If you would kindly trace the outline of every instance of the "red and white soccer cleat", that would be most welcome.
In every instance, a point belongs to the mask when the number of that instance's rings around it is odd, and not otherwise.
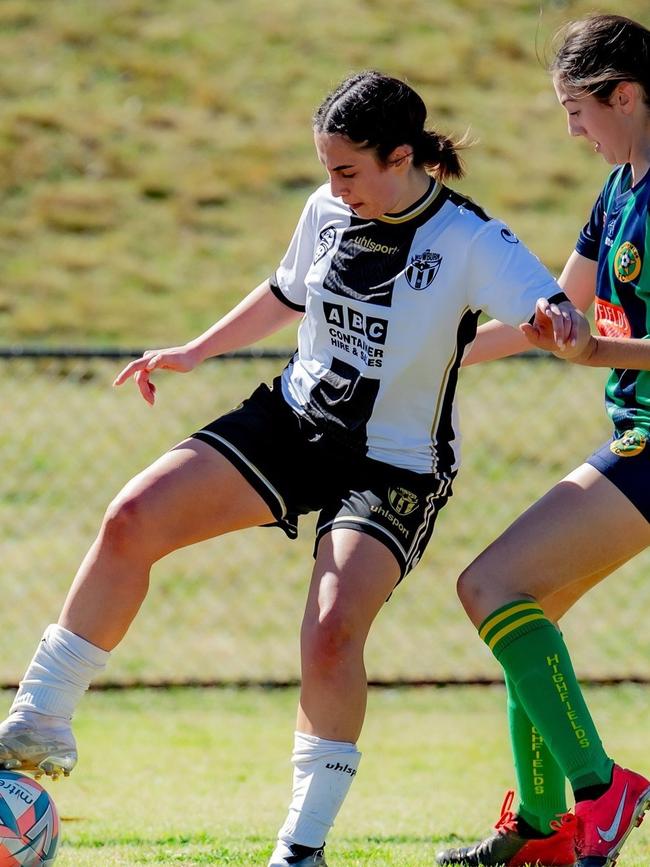
[[[577,822],[576,837],[576,867],[610,867],[614,864],[619,853],[630,832],[643,821],[644,814],[650,807],[650,781],[641,775],[614,764],[612,782],[608,790],[599,799],[577,803],[575,809]]]

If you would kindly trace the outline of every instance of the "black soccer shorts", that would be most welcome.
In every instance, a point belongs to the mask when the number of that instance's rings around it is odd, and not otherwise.
[[[453,473],[442,480],[432,474],[422,474],[370,459],[316,428],[311,421],[296,414],[283,399],[279,380],[275,380],[273,390],[263,383],[240,406],[197,431],[193,436],[211,445],[230,460],[265,501],[276,519],[272,526],[280,526],[290,539],[298,535],[298,516],[319,510],[314,554],[321,536],[335,528],[350,528],[372,535],[388,547],[400,565],[400,581],[419,561],[432,534],[437,516],[452,494]]]
[[[650,440],[643,431],[635,428],[620,435],[616,435],[590,456],[586,461],[612,482],[650,522]]]

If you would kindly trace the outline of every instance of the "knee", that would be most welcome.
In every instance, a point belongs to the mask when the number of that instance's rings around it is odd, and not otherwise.
[[[468,613],[477,594],[479,585],[476,579],[472,564],[463,570],[457,580],[456,589],[459,600]]]
[[[344,613],[333,610],[315,620],[303,623],[302,634],[302,644],[303,664],[312,670],[316,670],[321,676],[335,674],[337,669],[348,659],[351,653],[355,653],[358,645],[353,625]]]
[[[478,626],[487,615],[497,606],[493,598],[496,589],[496,581],[490,576],[489,571],[482,568],[480,557],[463,570],[457,581],[457,591],[458,597],[469,618]]]
[[[139,547],[143,549],[150,538],[147,516],[147,511],[140,495],[132,494],[122,491],[110,503],[105,513],[101,528],[100,537],[103,546],[108,546],[118,553],[127,553]]]
[[[537,601],[535,596],[530,593],[526,581],[518,577],[519,573],[507,566],[507,560],[489,549],[475,559],[460,575],[457,582],[457,594],[468,616],[477,628],[498,608],[515,601]]]

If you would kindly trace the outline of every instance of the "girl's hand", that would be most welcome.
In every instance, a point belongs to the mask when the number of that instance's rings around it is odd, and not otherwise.
[[[113,382],[113,386],[119,386],[132,377],[135,381],[143,398],[152,406],[155,401],[156,387],[150,380],[151,374],[156,370],[162,369],[185,373],[191,371],[199,362],[196,352],[183,346],[159,350],[147,350],[142,357],[131,362],[119,373]]]
[[[545,298],[541,298],[537,301],[533,323],[523,323],[520,328],[530,343],[537,348],[550,352],[560,358],[571,360],[576,359],[587,351],[592,338],[588,322],[584,314],[567,301],[560,302],[559,304],[551,303]]]

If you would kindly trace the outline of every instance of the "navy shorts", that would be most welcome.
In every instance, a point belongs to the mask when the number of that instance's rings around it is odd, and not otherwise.
[[[612,482],[650,522],[650,442],[644,433],[638,429],[631,429],[620,436],[616,435],[590,456],[586,461]]]
[[[319,511],[315,549],[323,535],[334,528],[351,528],[374,536],[390,549],[400,565],[400,579],[417,564],[432,534],[437,516],[451,495],[452,474],[443,480],[432,474],[422,474],[373,460],[319,430],[312,422],[294,412],[282,397],[280,384],[276,379],[273,389],[262,383],[240,406],[197,431],[193,436],[211,445],[230,460],[265,501],[275,517],[274,526],[280,526],[291,539],[298,535],[298,515]]]

